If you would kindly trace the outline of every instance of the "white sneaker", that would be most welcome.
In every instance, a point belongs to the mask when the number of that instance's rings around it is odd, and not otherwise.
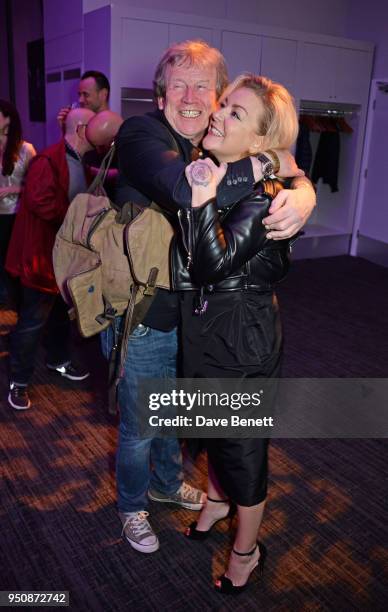
[[[119,515],[123,525],[122,533],[133,548],[144,553],[152,553],[159,549],[159,541],[147,519],[150,514],[146,511],[137,511],[139,512],[123,513],[119,513]]]

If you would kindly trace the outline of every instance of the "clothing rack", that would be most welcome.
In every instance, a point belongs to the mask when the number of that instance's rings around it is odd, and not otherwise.
[[[307,115],[327,117],[333,117],[331,118],[351,116],[358,112],[354,110],[348,110],[326,109],[321,109],[304,107],[300,107],[299,111],[301,115]]]
[[[305,100],[301,100],[300,104],[299,113],[301,115],[319,116],[323,117],[340,118],[351,117],[360,113],[360,106],[355,104],[317,101]]]

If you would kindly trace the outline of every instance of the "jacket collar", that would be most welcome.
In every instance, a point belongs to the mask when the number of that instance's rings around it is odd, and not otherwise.
[[[149,114],[155,119],[156,119],[166,126],[170,133],[171,133],[178,144],[186,160],[191,160],[192,151],[197,149],[190,141],[189,139],[185,138],[173,129],[171,125],[166,118],[162,110],[157,110]]]

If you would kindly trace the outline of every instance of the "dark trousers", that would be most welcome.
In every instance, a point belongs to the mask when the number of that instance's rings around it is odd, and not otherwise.
[[[280,371],[282,336],[277,302],[271,293],[263,294],[245,291],[213,293],[207,296],[208,308],[203,315],[197,316],[193,313],[196,294],[190,290],[181,293],[182,348],[184,376],[188,378],[230,378],[234,379],[279,377]],[[249,507],[261,503],[267,496],[268,460],[268,440],[263,438],[223,438],[194,440],[189,438],[187,445],[190,451],[195,453],[204,445],[207,450],[209,462],[224,493],[236,504]]]
[[[22,287],[22,293],[21,302],[18,314],[18,322],[10,338],[10,378],[13,383],[28,384],[34,371],[35,361],[40,341],[45,331],[43,342],[47,355],[47,362],[51,365],[61,365],[70,361],[69,343],[71,330],[69,317],[67,313],[68,309],[61,296],[44,293],[34,289]]]
[[[10,276],[5,269],[5,264],[8,246],[11,238],[12,231],[16,216],[15,214],[0,214],[0,303],[8,303],[15,308],[19,298],[19,290],[20,285],[18,280]]]

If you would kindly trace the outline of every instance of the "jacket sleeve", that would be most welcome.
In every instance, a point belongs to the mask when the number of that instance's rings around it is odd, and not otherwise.
[[[192,259],[192,266],[191,270],[196,282],[201,285],[217,282],[229,277],[255,256],[261,253],[267,257],[271,257],[271,251],[284,248],[286,241],[274,241],[266,238],[267,231],[261,221],[267,216],[272,199],[267,193],[254,193],[249,197],[241,200],[225,215],[225,219],[221,221],[216,202],[212,200],[202,208],[197,208],[192,211],[193,221],[191,225]]]
[[[133,117],[126,120],[121,127],[116,141],[118,151],[119,169],[122,177],[127,182],[149,198],[170,211],[175,212],[180,208],[189,208],[191,204],[191,191],[185,176],[186,163],[173,136],[165,125],[149,117]],[[229,165],[227,173],[218,190],[218,197],[222,205],[227,205],[251,192],[253,183],[253,174],[251,162],[248,158]]]
[[[23,203],[29,211],[33,213],[38,217],[47,221],[55,223],[62,223],[66,213],[65,198],[58,196],[58,182],[54,174],[54,170],[48,158],[41,156],[36,156],[31,161],[28,172],[23,197]]]

